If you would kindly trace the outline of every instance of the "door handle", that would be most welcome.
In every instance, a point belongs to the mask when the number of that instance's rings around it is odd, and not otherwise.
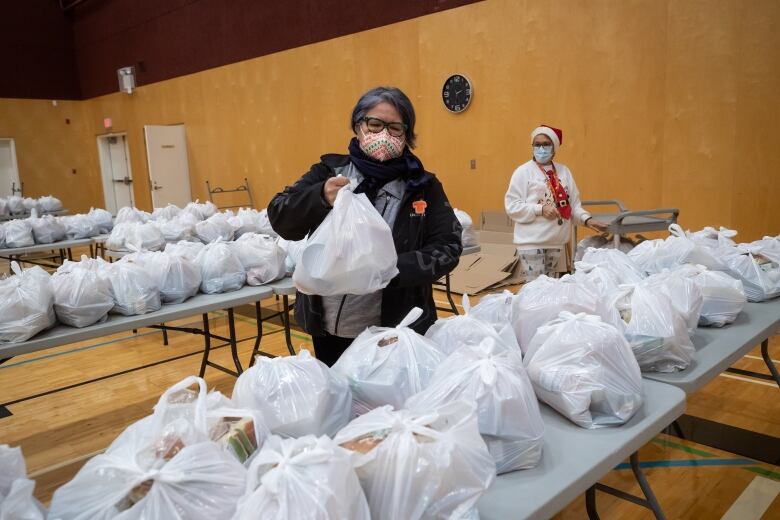
[[[119,179],[113,179],[113,182],[117,183],[121,183],[126,185],[130,185],[133,181],[127,176],[123,177],[125,178]]]
[[[158,190],[163,189],[163,186],[158,185],[155,180],[154,182],[153,180],[153,190]]]

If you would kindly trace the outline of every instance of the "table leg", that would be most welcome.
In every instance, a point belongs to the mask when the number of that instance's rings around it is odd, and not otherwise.
[[[211,347],[211,338],[209,324],[208,314],[206,313],[202,314],[203,326],[204,340],[205,346],[201,366],[199,373],[199,377],[203,377],[205,373],[210,351]]]
[[[67,252],[68,260],[73,261],[72,252],[71,248],[67,248]]]
[[[290,310],[289,303],[289,299],[288,295],[283,295],[283,310],[282,317],[284,328],[285,338],[289,353],[293,356],[297,354],[296,353],[294,347],[291,340]]]
[[[257,329],[257,334],[252,352],[248,366],[251,367],[255,364],[255,358],[259,352],[263,333],[263,329],[262,327],[263,323],[260,302],[255,302],[256,319]]]
[[[630,457],[630,465],[636,479],[643,493],[645,498],[642,498],[604,484],[596,483],[586,493],[586,507],[589,516],[592,520],[599,519],[596,510],[595,491],[599,490],[651,510],[657,520],[667,520],[655,496],[649,483],[640,468],[638,458],[638,452],[634,452]],[[591,498],[587,495],[592,494]],[[597,516],[591,516],[592,513]]]
[[[162,328],[163,342],[164,346],[168,346],[169,343],[168,338],[167,328],[165,328],[165,324],[163,323],[161,324]]]
[[[229,326],[231,354],[238,374],[240,375],[243,371],[238,355],[237,348],[237,339],[235,330],[234,313],[233,308],[228,308],[228,324]]]
[[[762,342],[761,347],[761,353],[764,360],[771,374],[775,381],[780,388],[780,375],[769,355],[768,349],[769,343],[768,344],[768,338]]]
[[[452,311],[457,316],[459,313],[455,304],[452,297],[450,283],[450,275],[449,273],[445,275],[445,285],[446,295],[451,307]]]
[[[596,501],[596,489],[595,485],[589,488],[586,492],[586,510],[589,520],[600,520],[597,510]]]
[[[644,494],[648,504],[646,507],[649,507],[653,512],[655,517],[659,520],[665,520],[665,516],[649,483],[640,468],[638,458],[638,452],[634,452],[630,458],[631,467],[637,481]]]
[[[90,244],[89,247],[89,254],[90,258],[95,258],[95,248],[97,247],[92,244]]]

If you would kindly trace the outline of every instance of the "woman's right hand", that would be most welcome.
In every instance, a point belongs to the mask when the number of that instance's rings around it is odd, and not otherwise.
[[[327,203],[331,206],[334,204],[338,191],[345,186],[349,184],[348,178],[343,176],[337,176],[335,177],[330,177],[325,183],[323,187],[323,195]]]
[[[549,220],[553,220],[559,218],[559,214],[557,209],[553,206],[549,204],[544,204],[542,210],[542,215]]]

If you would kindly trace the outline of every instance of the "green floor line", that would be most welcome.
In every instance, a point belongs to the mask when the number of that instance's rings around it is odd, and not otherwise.
[[[716,457],[717,455],[709,453],[699,449],[691,447],[671,441],[663,439],[664,440],[655,438],[652,442],[658,445],[666,447],[671,447],[691,454],[709,458],[712,457]]]
[[[746,470],[774,480],[780,481],[780,472],[775,472],[764,468],[758,467],[746,467],[742,469]]]

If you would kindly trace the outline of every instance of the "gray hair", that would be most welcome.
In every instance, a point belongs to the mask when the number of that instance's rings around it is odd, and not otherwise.
[[[356,131],[356,127],[371,109],[382,102],[388,103],[394,107],[401,116],[403,123],[407,125],[405,136],[407,145],[411,148],[415,147],[416,136],[414,132],[415,120],[415,112],[412,104],[410,100],[400,89],[393,87],[376,87],[363,94],[356,104],[352,111],[351,124],[352,131]]]

